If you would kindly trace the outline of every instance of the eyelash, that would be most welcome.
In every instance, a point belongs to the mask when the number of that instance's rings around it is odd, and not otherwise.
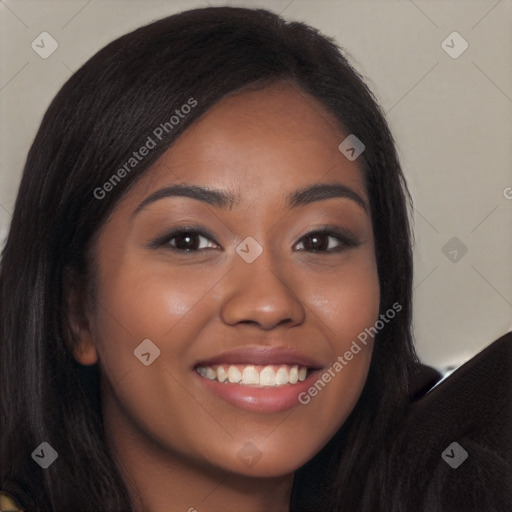
[[[155,249],[163,247],[167,248],[176,253],[183,254],[189,254],[199,252],[205,249],[179,249],[170,245],[170,241],[179,235],[186,234],[193,236],[198,235],[209,239],[218,245],[212,234],[202,228],[191,226],[177,228],[162,236],[151,243],[151,247]],[[305,252],[331,254],[340,252],[347,248],[359,246],[360,242],[355,238],[344,231],[332,226],[315,229],[303,235],[297,243],[301,243],[305,239],[314,235],[323,235],[335,238],[341,243],[337,248],[325,250],[314,250],[306,251],[305,249],[299,250]],[[210,247],[207,249],[213,249]]]

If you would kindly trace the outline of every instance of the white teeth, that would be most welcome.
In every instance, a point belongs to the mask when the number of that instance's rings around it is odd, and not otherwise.
[[[260,385],[265,386],[271,386],[275,385],[275,373],[272,367],[270,366],[266,366],[260,373]]]
[[[232,365],[231,365],[228,370],[228,379],[230,383],[239,383],[241,380],[241,374],[237,367]]]
[[[251,385],[258,384],[259,384],[260,380],[260,376],[258,372],[254,367],[255,366],[248,366],[244,368],[242,376],[242,383],[248,385],[253,384]]]
[[[224,367],[225,366],[220,365],[217,369],[217,380],[222,383],[223,381],[224,383],[227,379],[227,373]]]
[[[290,384],[294,384],[298,382],[298,366],[292,366],[290,370],[288,379]]]
[[[202,366],[195,368],[199,375],[210,380],[216,380],[222,383],[226,382],[259,387],[280,386],[304,381],[307,376],[307,368],[296,365],[291,366],[287,365],[275,366],[277,365],[268,365],[264,367],[252,365],[221,365],[207,366]]]
[[[283,385],[288,383],[288,373],[286,368],[282,367],[281,366],[276,373],[276,384],[279,385]]]

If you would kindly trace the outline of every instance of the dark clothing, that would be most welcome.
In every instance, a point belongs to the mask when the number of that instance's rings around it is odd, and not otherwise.
[[[391,470],[387,470],[391,485],[382,494],[383,498],[379,512],[512,512],[512,331],[490,345],[432,389],[432,385],[437,379],[434,371],[422,371],[410,385],[411,399],[408,416],[394,443],[390,458]],[[328,453],[297,471],[292,494],[292,512],[325,512],[329,510],[326,490],[334,477],[334,469],[327,466]]]

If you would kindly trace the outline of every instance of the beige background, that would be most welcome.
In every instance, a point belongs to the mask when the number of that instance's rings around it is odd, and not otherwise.
[[[353,64],[366,78],[387,113],[414,200],[415,258],[415,334],[418,353],[425,362],[443,370],[461,364],[512,327],[512,1],[322,1],[302,0],[226,2],[206,1],[46,1],[0,0],[1,51],[0,56],[0,237],[4,242],[26,154],[49,102],[74,70],[108,42],[141,25],[184,9],[223,4],[270,8],[290,20],[305,21],[333,37],[348,51]],[[47,32],[59,43],[56,51],[44,60],[30,46],[42,32]],[[469,45],[465,52],[453,59],[440,44],[456,30]],[[462,41],[450,36],[445,44],[452,46],[451,53],[461,50]],[[460,247],[443,246],[455,236]],[[461,258],[460,243],[468,248]]]

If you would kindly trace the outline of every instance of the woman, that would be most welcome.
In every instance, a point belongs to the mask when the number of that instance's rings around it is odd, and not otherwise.
[[[208,8],[184,12],[147,25],[107,45],[70,78],[50,105],[29,153],[2,262],[0,288],[2,367],[2,469],[0,487],[27,510],[199,510],[305,510],[313,500],[324,510],[380,510],[386,479],[387,453],[408,404],[407,381],[416,359],[410,333],[412,262],[407,206],[408,194],[389,129],[370,91],[333,42],[302,23],[288,23],[269,11],[234,8]]]

